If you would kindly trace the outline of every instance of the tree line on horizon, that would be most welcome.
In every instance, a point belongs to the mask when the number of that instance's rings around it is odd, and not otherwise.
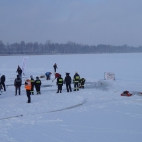
[[[92,45],[85,45],[72,42],[68,42],[64,44],[54,43],[53,43],[50,41],[48,41],[44,44],[36,42],[32,43],[33,42],[26,43],[23,41],[20,42],[22,43],[18,43],[8,44],[10,43],[4,44],[1,40],[0,42],[0,55],[4,55],[19,54],[73,54],[98,53],[135,53],[142,52],[142,46],[136,47],[126,46],[128,45],[117,46],[101,44],[97,45],[98,46]]]

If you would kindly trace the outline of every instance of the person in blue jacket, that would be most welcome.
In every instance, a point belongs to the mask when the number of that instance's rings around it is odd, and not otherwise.
[[[51,74],[53,73],[49,72],[46,72],[45,75],[46,75],[46,79],[49,80],[50,80]]]

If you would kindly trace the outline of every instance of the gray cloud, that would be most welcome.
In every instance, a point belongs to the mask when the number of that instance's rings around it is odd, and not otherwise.
[[[40,42],[44,43],[48,40],[55,42],[61,43],[65,43],[69,41],[73,41],[73,42],[92,45],[103,44],[121,45],[126,44],[132,46],[138,46],[142,45],[142,39],[141,41],[142,33],[142,15],[141,17],[142,9],[141,10],[142,0],[31,0],[29,1],[27,0],[20,2],[17,0],[8,1],[2,0],[0,2],[0,38],[4,43],[9,42],[11,43],[24,41],[27,42]]]

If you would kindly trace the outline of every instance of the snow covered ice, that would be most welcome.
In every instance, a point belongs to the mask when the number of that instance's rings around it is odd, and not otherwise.
[[[22,83],[33,74],[33,77],[44,75],[48,71],[52,72],[51,80],[46,80],[45,78],[41,78],[42,84],[41,91],[41,95],[31,95],[31,104],[26,103],[27,99],[26,92],[23,85],[21,90],[21,95],[15,96],[15,89],[13,84],[17,74],[16,71],[18,65],[20,65],[24,56],[0,56],[0,62],[1,66],[0,71],[1,75],[6,75],[6,79],[7,91],[2,93],[0,96],[0,142],[135,142],[141,142],[142,134],[142,95],[138,93],[142,91],[142,53],[131,53],[127,54],[93,54],[71,55],[49,55],[29,56],[25,73],[22,79]],[[85,88],[75,92],[68,93],[64,84],[62,93],[56,93],[57,90],[56,81],[52,82],[53,76],[53,64],[57,63],[58,67],[57,72],[61,74],[64,79],[66,72],[70,72],[71,78],[77,70],[81,78],[82,77],[86,78]],[[104,72],[114,72],[116,80],[115,81],[109,80],[104,80]],[[130,91],[133,95],[130,97],[120,96],[121,93],[126,90]]]

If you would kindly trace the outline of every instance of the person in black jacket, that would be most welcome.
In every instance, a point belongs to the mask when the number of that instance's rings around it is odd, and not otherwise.
[[[3,89],[0,81],[0,93],[2,93],[1,90],[2,89]],[[0,94],[0,95],[1,95],[2,94]]]
[[[55,93],[59,93],[60,92],[61,94],[62,90],[63,82],[63,77],[62,79],[61,74],[57,79],[57,83],[56,83],[58,86],[58,91]]]
[[[53,66],[54,70],[55,73],[57,68],[58,69],[56,62]]]
[[[40,79],[38,78],[40,77],[36,77],[35,83],[35,87],[36,89],[37,95],[40,94],[41,94],[40,89],[41,84],[42,84]]]
[[[5,78],[6,80],[5,75],[2,75],[1,78],[1,84],[3,87],[4,91],[6,91],[5,82]]]
[[[71,80],[72,80],[70,76],[69,77],[69,73],[66,73],[66,76],[64,80],[64,84],[66,84],[66,88],[68,93],[69,91],[72,92],[71,85]]]
[[[17,95],[17,89],[19,92],[19,96],[21,92],[22,79],[21,81],[21,79],[18,74],[17,77],[14,82],[15,90],[15,95]]]
[[[34,80],[32,75],[30,76],[31,80],[30,79],[31,83],[31,94],[34,95],[34,92],[35,80]]]
[[[19,65],[16,72],[18,72],[19,77],[22,78],[22,69],[20,67]]]

